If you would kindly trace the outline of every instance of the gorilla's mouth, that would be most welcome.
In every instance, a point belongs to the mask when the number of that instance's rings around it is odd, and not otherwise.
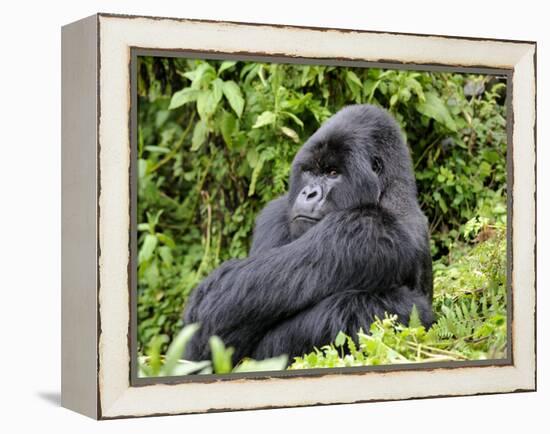
[[[303,221],[305,222],[316,223],[318,222],[322,219],[306,215],[298,215],[293,218],[293,221]]]

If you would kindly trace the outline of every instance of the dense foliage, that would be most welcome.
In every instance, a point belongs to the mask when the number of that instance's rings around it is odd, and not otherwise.
[[[140,353],[150,353],[156,361],[181,329],[181,313],[188,294],[206,274],[226,259],[247,255],[255,216],[266,203],[286,190],[290,165],[298,148],[325,120],[344,105],[369,102],[389,109],[401,125],[412,153],[422,209],[429,218],[435,271],[437,325],[422,333],[418,327],[398,327],[391,318],[381,320],[366,340],[373,340],[378,326],[381,342],[408,358],[402,346],[413,340],[423,345],[418,357],[427,357],[428,346],[470,359],[504,354],[506,340],[505,259],[501,228],[506,219],[506,86],[504,80],[494,76],[355,68],[140,57],[138,72],[138,277],[138,340]],[[488,264],[474,262],[495,255],[499,256]],[[148,373],[160,373],[160,361],[157,367]],[[308,356],[293,365],[305,364]],[[335,351],[343,343],[335,342]]]

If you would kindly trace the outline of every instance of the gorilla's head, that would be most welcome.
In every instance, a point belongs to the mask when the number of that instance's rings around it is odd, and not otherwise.
[[[405,212],[412,206],[416,206],[416,190],[410,155],[397,123],[386,111],[371,105],[352,105],[341,110],[329,119],[310,137],[297,154],[293,162],[289,193],[291,232],[292,238],[296,239],[331,212],[367,205],[389,205],[394,212]]]

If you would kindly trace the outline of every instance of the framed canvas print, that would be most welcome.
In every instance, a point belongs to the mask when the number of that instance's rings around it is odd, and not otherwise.
[[[98,14],[62,28],[62,405],[96,419],[529,391],[536,389],[535,315],[536,43],[530,42]]]

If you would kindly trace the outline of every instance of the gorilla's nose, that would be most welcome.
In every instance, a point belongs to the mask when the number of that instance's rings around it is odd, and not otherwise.
[[[321,201],[322,197],[322,191],[321,186],[317,185],[309,185],[304,187],[300,194],[301,202],[306,203],[313,204]]]

